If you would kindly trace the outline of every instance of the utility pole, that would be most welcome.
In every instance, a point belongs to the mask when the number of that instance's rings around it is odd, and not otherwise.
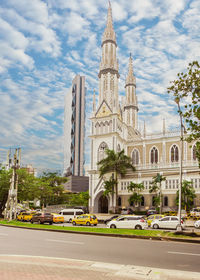
[[[14,153],[12,169],[13,170],[12,175],[10,186],[7,203],[6,202],[5,217],[7,220],[8,218],[10,222],[13,218],[16,219],[17,213],[17,201],[18,183],[18,176],[16,172],[17,169],[20,168],[21,154],[21,148],[16,148]],[[11,163],[12,165],[12,160],[10,159],[11,153],[11,149],[9,153],[8,151],[8,168],[10,168]]]

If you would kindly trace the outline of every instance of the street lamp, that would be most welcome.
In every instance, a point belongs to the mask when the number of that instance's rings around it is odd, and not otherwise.
[[[174,100],[176,103],[178,107],[178,111],[180,118],[181,129],[180,146],[180,162],[179,179],[180,180],[179,187],[179,200],[178,211],[179,225],[178,230],[182,231],[181,222],[181,213],[182,195],[182,172],[183,154],[183,130],[184,126],[183,124],[182,113],[180,109],[180,98],[178,97],[177,96]]]

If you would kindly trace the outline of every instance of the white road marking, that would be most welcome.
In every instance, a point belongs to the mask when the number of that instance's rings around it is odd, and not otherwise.
[[[82,242],[78,242],[70,241],[60,240],[46,239],[46,241],[53,242],[65,243],[70,244],[83,245],[86,243]]]
[[[190,253],[178,252],[168,251],[169,254],[174,254],[185,255],[196,256],[200,256],[200,254]]]
[[[8,236],[8,234],[0,233],[0,235],[4,236]]]

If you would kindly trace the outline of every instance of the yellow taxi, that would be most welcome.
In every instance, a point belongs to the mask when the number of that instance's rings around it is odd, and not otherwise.
[[[164,217],[166,215],[158,214],[152,214],[154,215],[149,215],[147,218],[147,219],[148,226],[151,226],[152,221],[159,219]]]
[[[72,223],[74,226],[77,225],[85,225],[89,226],[94,225],[95,227],[98,223],[97,217],[95,215],[91,214],[82,214],[84,215],[80,215],[73,219],[72,218]]]
[[[21,221],[25,221],[29,222],[34,214],[34,213],[25,212],[21,212],[17,217],[17,220]]]
[[[64,216],[61,215],[56,213],[51,213],[52,216],[53,214],[53,223],[64,223]]]

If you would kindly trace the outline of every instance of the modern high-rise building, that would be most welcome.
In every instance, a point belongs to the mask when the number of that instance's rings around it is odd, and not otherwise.
[[[86,90],[85,85],[85,76],[76,75],[72,82],[72,86],[69,91],[66,95],[65,102],[64,125],[64,174],[69,175],[80,176],[84,176],[84,141],[85,119],[85,94]]]

